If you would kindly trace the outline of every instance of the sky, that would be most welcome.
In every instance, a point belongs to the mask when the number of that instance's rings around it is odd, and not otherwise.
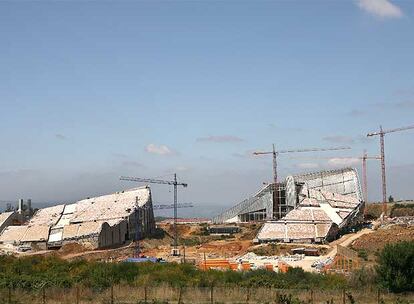
[[[175,171],[180,181],[190,184],[187,189],[179,189],[179,202],[193,202],[197,207],[182,213],[211,216],[251,195],[272,179],[271,157],[251,155],[254,150],[270,150],[273,142],[277,149],[295,149],[349,146],[352,150],[281,155],[278,160],[280,179],[295,173],[352,166],[360,170],[361,164],[357,159],[341,160],[336,157],[358,157],[366,149],[370,155],[379,155],[379,138],[367,138],[366,133],[378,130],[379,126],[390,129],[414,124],[414,2],[381,0],[328,1],[222,1],[0,1],[0,201],[30,198],[36,203],[61,203],[135,187],[134,183],[118,180],[121,175],[170,179]],[[387,191],[397,199],[414,198],[411,178],[414,174],[414,129],[386,135]],[[379,200],[381,196],[379,161],[369,161],[369,200]],[[152,185],[153,199],[155,203],[172,203],[172,189],[162,185]]]

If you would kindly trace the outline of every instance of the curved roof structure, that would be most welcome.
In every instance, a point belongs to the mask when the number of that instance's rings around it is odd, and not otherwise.
[[[344,169],[331,170],[315,172],[297,175],[288,176],[286,179],[287,204],[293,206],[300,202],[296,202],[297,195],[305,193],[309,190],[320,190],[345,196],[353,197],[359,201],[362,200],[362,195],[357,170],[352,168],[342,168]],[[298,185],[299,185],[300,193],[298,193]]]
[[[149,186],[145,186],[101,196],[82,200],[75,203],[66,205],[64,204],[41,209],[32,218],[27,225],[21,226],[10,226],[4,230],[0,237],[0,242],[11,242],[15,243],[24,242],[42,242],[46,241],[49,243],[61,242],[64,238],[73,238],[99,234],[102,228],[105,223],[111,227],[118,224],[132,214],[139,208],[147,208],[152,210],[151,193]]]

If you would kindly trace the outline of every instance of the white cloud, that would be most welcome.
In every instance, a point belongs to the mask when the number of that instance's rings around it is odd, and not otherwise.
[[[352,166],[356,165],[360,163],[360,160],[357,158],[332,158],[328,160],[328,164],[331,166]]]
[[[147,153],[162,155],[170,155],[175,154],[174,151],[165,145],[162,145],[148,144],[145,149]]]
[[[382,18],[398,18],[403,16],[403,14],[400,8],[388,0],[357,0],[357,3],[359,7],[369,13]]]
[[[319,164],[315,163],[300,163],[296,165],[298,168],[305,169],[314,169],[319,167]]]

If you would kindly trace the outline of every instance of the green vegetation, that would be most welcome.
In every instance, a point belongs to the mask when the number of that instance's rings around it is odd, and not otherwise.
[[[104,290],[115,284],[134,286],[169,286],[177,288],[184,287],[236,287],[290,289],[296,289],[307,290],[311,289],[326,290],[360,289],[369,287],[373,290],[379,287],[395,292],[414,291],[414,242],[410,241],[385,246],[384,250],[378,254],[378,268],[369,268],[356,271],[348,278],[340,275],[330,274],[319,274],[306,272],[299,268],[292,268],[286,273],[277,273],[264,270],[258,270],[246,272],[224,271],[201,271],[191,264],[161,263],[144,263],[140,264],[128,263],[112,263],[92,262],[83,260],[69,261],[63,260],[56,257],[45,257],[37,256],[17,258],[8,256],[0,256],[0,289],[23,289],[29,291],[34,291],[52,287],[67,289],[78,286],[98,291]],[[365,255],[361,251],[359,255]]]
[[[368,254],[366,250],[364,249],[360,249],[356,252],[358,252],[358,257],[359,257],[366,261],[368,260]]]
[[[388,204],[387,202],[388,213],[391,217],[412,216],[414,216],[414,203],[407,202],[405,203],[393,203],[389,202]],[[378,219],[382,212],[382,204],[380,203],[373,203],[371,204],[367,204],[366,219],[371,220]]]
[[[410,203],[402,204],[397,203],[393,205],[391,210],[390,213],[392,217],[410,216],[414,216],[414,204],[412,203]]]
[[[166,284],[174,287],[187,286],[199,287],[220,286],[265,287],[306,289],[312,288],[325,289],[338,289],[347,287],[347,282],[344,277],[337,275],[323,275],[308,273],[299,268],[290,269],[287,273],[277,273],[261,270],[247,272],[221,271],[200,271],[195,266],[187,264],[177,264],[173,263],[161,264],[106,263],[81,261],[70,262],[53,257],[26,257],[22,258],[0,257],[0,288],[21,288],[27,290],[38,290],[44,287],[70,288],[78,285],[98,290],[104,290],[114,284],[126,284],[133,285],[137,283],[156,286]]]
[[[196,237],[193,237],[189,238],[184,238],[180,239],[181,244],[188,247],[191,246],[195,246],[199,245],[203,243],[201,239],[202,238]]]
[[[379,279],[379,284],[393,292],[397,292],[414,291],[414,241],[408,242],[401,242],[394,244],[387,244],[379,255],[378,260],[377,272]]]

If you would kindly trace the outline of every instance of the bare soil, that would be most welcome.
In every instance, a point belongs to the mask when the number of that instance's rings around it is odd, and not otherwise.
[[[390,244],[395,243],[402,241],[410,241],[414,240],[414,226],[410,226],[406,227],[402,226],[394,225],[381,228],[370,234],[363,235],[358,239],[353,242],[351,246],[355,250],[366,250],[370,254],[374,254],[382,249],[386,244]]]

